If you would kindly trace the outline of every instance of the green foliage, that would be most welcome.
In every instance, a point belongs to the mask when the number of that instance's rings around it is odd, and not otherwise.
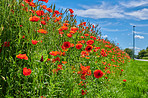
[[[138,58],[148,57],[148,49],[147,47],[145,51],[145,49],[141,50],[138,54]]]
[[[133,51],[132,49],[126,48],[123,50],[131,57],[132,57]]]
[[[148,57],[144,57],[141,59],[145,59],[148,60]]]

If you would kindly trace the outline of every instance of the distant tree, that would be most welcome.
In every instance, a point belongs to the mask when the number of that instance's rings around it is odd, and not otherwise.
[[[146,49],[146,53],[145,53],[144,57],[148,57],[148,46]]]
[[[128,48],[125,48],[124,50],[131,58],[132,56],[133,50]]]
[[[148,57],[148,53],[147,51],[144,55],[144,57]]]
[[[148,51],[148,46],[146,49],[147,53]]]
[[[138,57],[141,58],[145,57],[145,56],[147,52],[147,51],[143,49],[144,50],[142,50],[138,53]]]

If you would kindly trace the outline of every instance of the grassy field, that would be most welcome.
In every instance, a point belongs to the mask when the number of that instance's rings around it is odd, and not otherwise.
[[[107,87],[109,88],[105,90],[106,94],[107,95],[103,95],[103,97],[110,98],[110,97],[123,98],[148,98],[148,62],[144,61],[134,61],[130,62],[130,66],[129,64],[125,69],[127,70],[123,71],[123,75],[121,76],[120,80],[111,80],[110,83],[111,83],[110,87]],[[125,82],[121,81],[124,79],[128,80]]]

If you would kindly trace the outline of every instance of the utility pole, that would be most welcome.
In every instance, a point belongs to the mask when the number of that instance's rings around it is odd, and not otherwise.
[[[134,52],[135,54],[135,26],[133,26],[133,61],[135,57]]]

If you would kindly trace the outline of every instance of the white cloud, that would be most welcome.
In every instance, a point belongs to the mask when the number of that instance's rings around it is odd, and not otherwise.
[[[96,19],[103,18],[122,18],[125,16],[121,14],[118,10],[114,9],[106,9],[108,10],[103,9],[99,9],[91,8],[92,9],[80,10],[75,10],[75,13],[79,16],[83,17],[87,17]]]
[[[102,28],[101,27],[102,30],[107,31],[113,32],[122,31],[127,31],[127,29],[124,30],[114,29]]]
[[[134,31],[135,34],[138,34],[147,35],[148,33],[146,33]],[[128,33],[128,35],[134,34],[132,33]]]
[[[124,5],[122,4],[124,3],[121,3],[117,5],[112,5],[105,2],[101,2],[103,3],[100,5],[86,6],[88,5],[78,5],[82,7],[82,9],[74,9],[76,15],[77,14],[78,16],[91,18],[95,19],[106,18],[120,18],[129,19],[133,19],[148,20],[148,9],[146,8],[142,8],[144,9],[129,12],[125,12],[125,10],[120,4]],[[141,2],[139,3],[140,5],[138,6],[142,5],[143,5],[144,0],[141,4]],[[145,2],[147,5],[148,1]],[[129,3],[127,2],[126,4],[128,5]],[[133,4],[131,3],[130,3],[131,5]]]
[[[113,24],[110,22],[103,24],[99,24],[102,26],[108,26]]]
[[[148,34],[148,33],[138,32],[135,31],[136,34]]]
[[[135,38],[144,39],[144,36],[136,35],[135,34]]]
[[[133,2],[133,0],[129,2],[120,2],[121,5],[128,8],[133,7],[146,6],[148,5],[148,0],[139,0],[141,1],[137,0],[134,0]]]
[[[103,18],[123,18],[124,16],[122,13],[123,11],[120,7],[116,5],[114,6],[112,6],[104,2],[101,2],[103,3],[99,6],[97,5],[91,6],[81,5],[82,8],[85,8],[83,9],[75,9],[75,13],[79,16],[83,17],[87,17],[96,19]]]
[[[140,48],[136,47],[135,48],[136,50],[140,50]],[[128,47],[131,49],[133,49],[133,47]]]
[[[141,20],[147,20],[148,18],[148,9],[146,8],[144,8],[144,9],[131,12],[126,12],[123,14],[130,16],[130,17],[134,17]]]
[[[105,38],[109,37],[106,35],[101,36],[104,38]]]
[[[130,11],[125,11],[125,8],[122,6],[120,5],[124,5],[124,3],[116,4],[117,5],[112,5],[108,3],[104,2],[103,1],[101,5],[86,6],[88,5],[78,5],[82,7],[82,9],[74,9],[76,15],[83,17],[94,18],[92,19],[108,18],[112,18],[133,19],[138,20],[136,19],[140,20],[138,19],[143,20],[148,20],[148,8],[142,8],[144,9],[128,12]],[[136,3],[137,4],[137,5],[134,6],[138,6],[144,5],[143,4],[143,2],[146,2],[144,3],[148,4],[148,1],[144,1],[139,2],[141,3]],[[132,2],[126,2],[127,6],[129,3],[131,7],[132,5],[133,7],[132,3],[133,1]],[[137,2],[138,1],[134,1],[135,2]],[[134,4],[135,4],[134,2],[133,4]]]
[[[148,24],[138,24],[130,23],[130,25],[134,26],[138,27],[136,26],[141,27],[148,26]]]
[[[99,22],[99,25],[104,27],[107,26],[115,25],[113,26],[117,25],[118,26],[122,24],[119,22],[101,22],[103,23]]]

